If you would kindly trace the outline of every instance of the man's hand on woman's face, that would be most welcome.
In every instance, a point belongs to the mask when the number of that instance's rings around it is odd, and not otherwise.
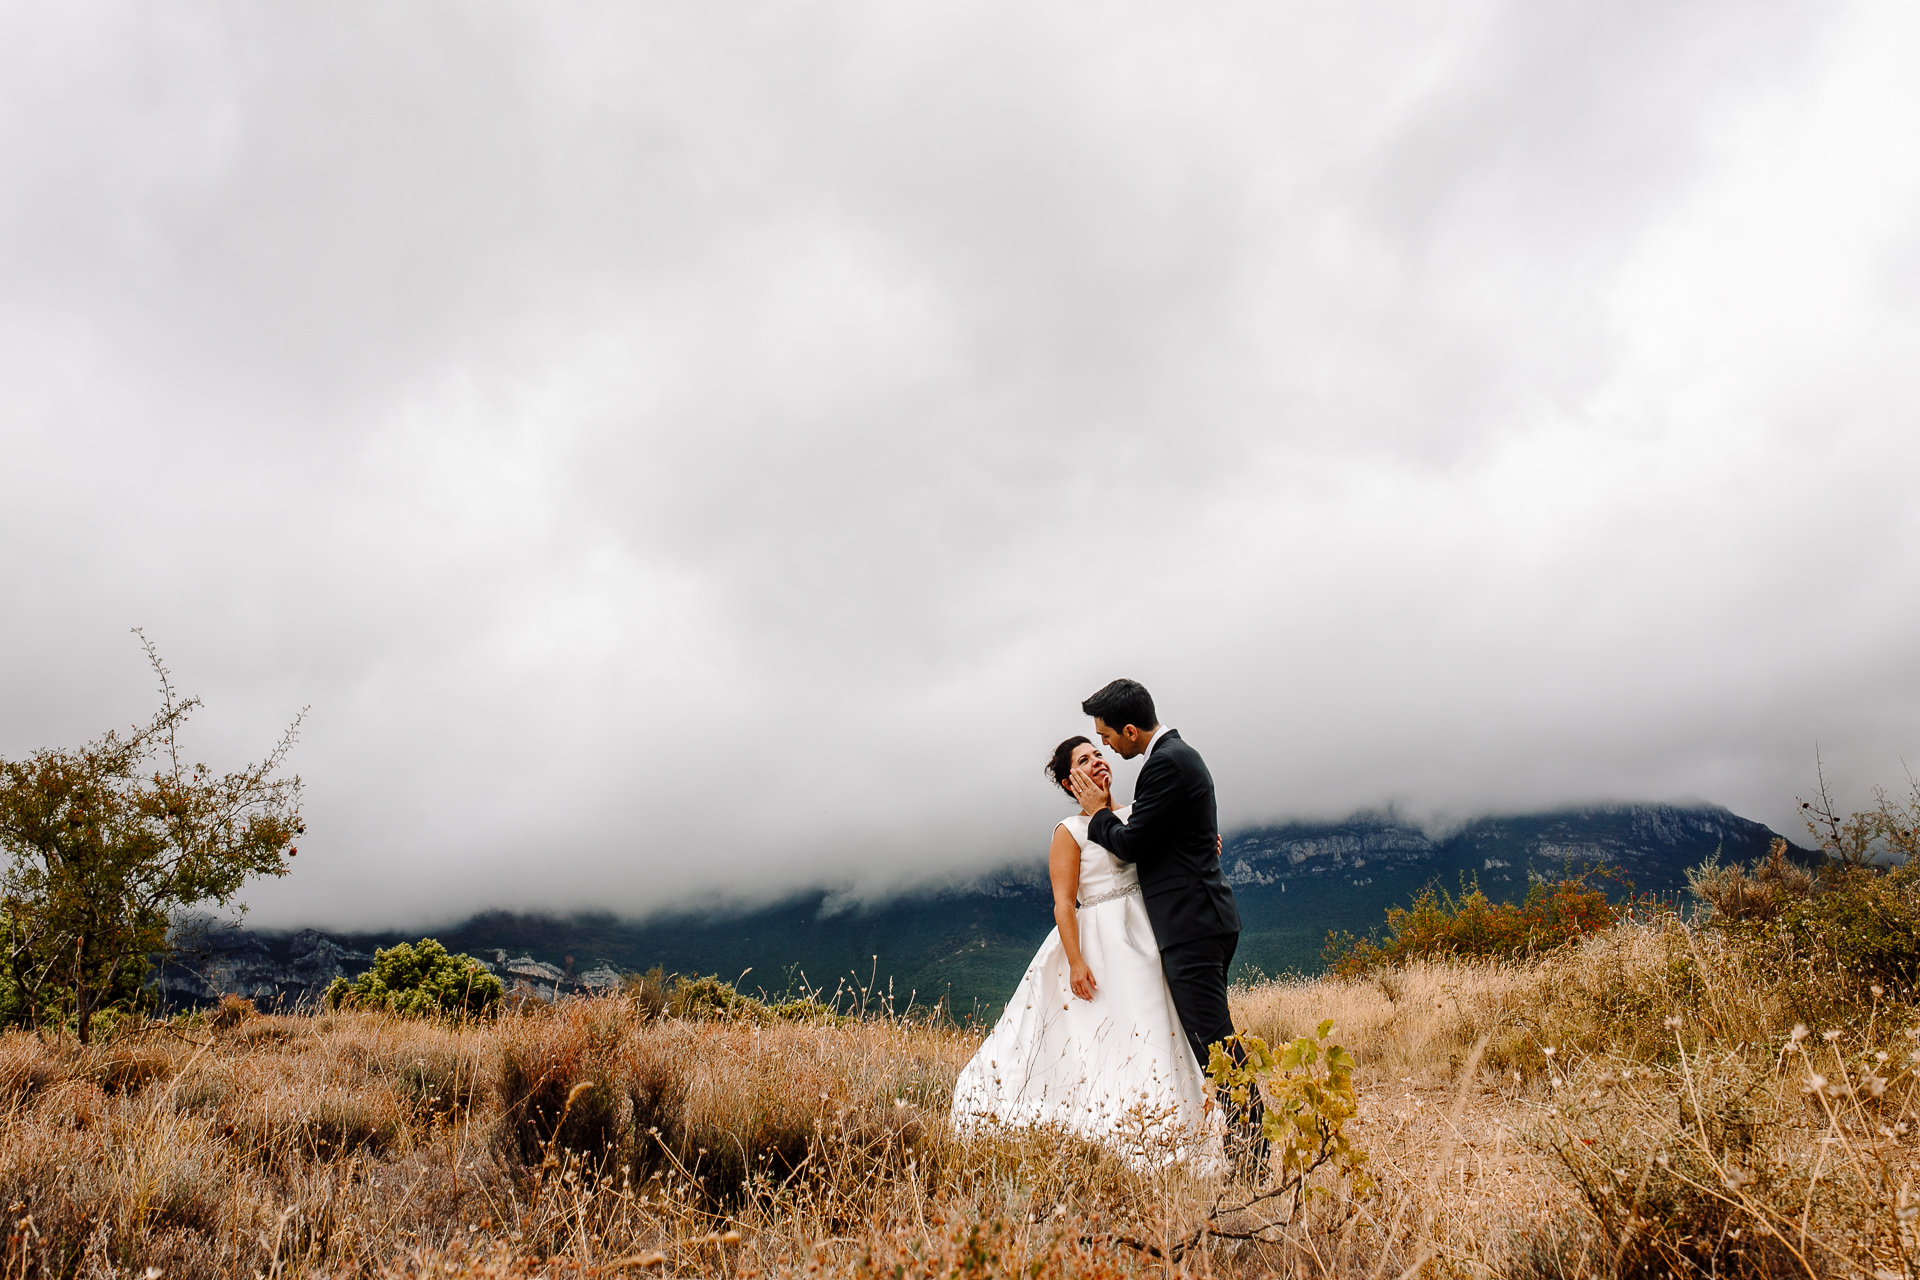
[[[1084,767],[1077,767],[1071,771],[1069,782],[1075,797],[1081,804],[1084,811],[1090,814],[1110,805],[1110,793],[1098,783]]]

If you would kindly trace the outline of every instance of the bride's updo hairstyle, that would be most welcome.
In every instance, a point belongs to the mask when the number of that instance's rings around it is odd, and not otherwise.
[[[1064,740],[1054,750],[1045,771],[1050,780],[1068,794],[1072,795],[1069,779],[1071,773],[1073,754],[1078,745],[1091,743],[1089,738],[1077,735]]]

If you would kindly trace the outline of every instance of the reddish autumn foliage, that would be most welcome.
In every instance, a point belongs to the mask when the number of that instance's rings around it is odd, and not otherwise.
[[[1617,873],[1604,869],[1551,882],[1534,880],[1520,903],[1492,901],[1474,882],[1457,896],[1433,884],[1422,890],[1408,908],[1390,908],[1387,913],[1387,937],[1383,942],[1330,931],[1323,953],[1330,971],[1338,976],[1359,976],[1395,962],[1419,958],[1516,958],[1546,952],[1583,937],[1612,928],[1624,913],[1595,881],[1619,878]]]

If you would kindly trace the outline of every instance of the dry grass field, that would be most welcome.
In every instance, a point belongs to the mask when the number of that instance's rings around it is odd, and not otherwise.
[[[979,1035],[910,1019],[783,1021],[745,1017],[681,1021],[620,999],[569,1002],[465,1028],[363,1013],[205,1018],[146,1028],[87,1049],[15,1032],[0,1040],[0,1187],[10,1224],[0,1274],[15,1276],[599,1276],[664,1274],[1080,1277],[1189,1275],[1299,1277],[1720,1275],[1915,1276],[1914,1023],[1878,1007],[1838,1005],[1826,1024],[1804,1029],[1779,963],[1668,919],[1635,922],[1527,964],[1412,964],[1367,980],[1274,982],[1236,993],[1240,1024],[1270,1041],[1302,1034],[1326,1017],[1360,1061],[1355,1136],[1379,1185],[1359,1200],[1335,1182],[1285,1222],[1285,1200],[1241,1208],[1247,1189],[1135,1171],[1095,1148],[1042,1132],[960,1142],[944,1124],[949,1088]]]

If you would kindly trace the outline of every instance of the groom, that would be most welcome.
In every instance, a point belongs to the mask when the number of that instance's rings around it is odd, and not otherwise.
[[[1069,781],[1075,795],[1092,813],[1087,836],[1121,861],[1134,863],[1173,1002],[1201,1070],[1207,1069],[1211,1046],[1236,1034],[1227,999],[1227,973],[1237,946],[1241,924],[1232,890],[1221,874],[1214,784],[1202,757],[1173,730],[1160,726],[1149,691],[1137,681],[1118,678],[1082,702],[1082,711],[1093,717],[1100,740],[1124,760],[1147,756],[1138,776],[1132,810],[1124,823],[1111,811],[1111,796],[1083,769],[1074,769]],[[1236,1128],[1254,1127],[1246,1139],[1256,1156],[1265,1146],[1257,1139],[1258,1112],[1236,1118]]]

